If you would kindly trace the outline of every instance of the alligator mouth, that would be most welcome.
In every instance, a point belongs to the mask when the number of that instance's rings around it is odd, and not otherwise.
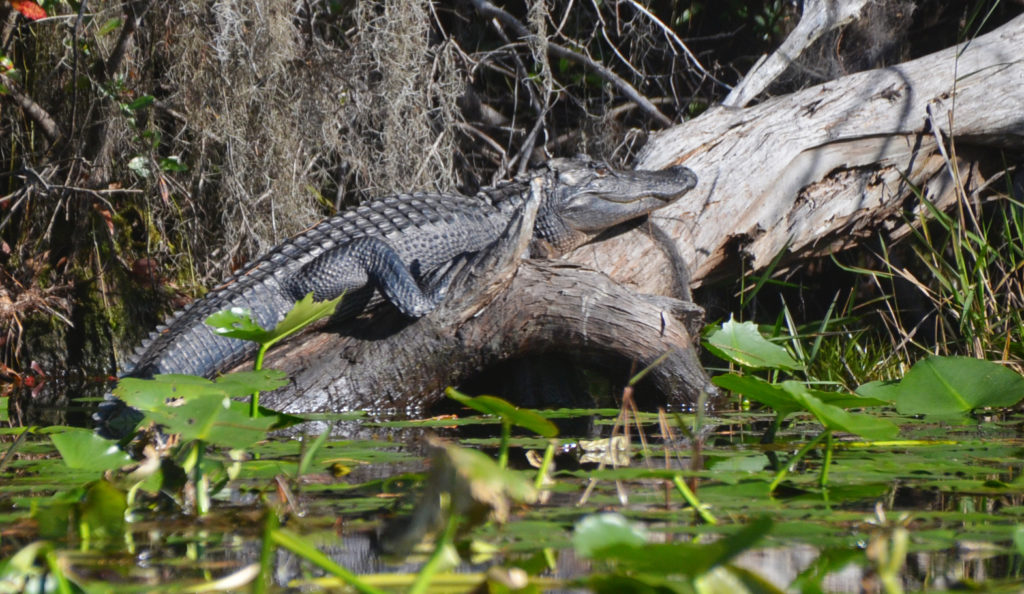
[[[592,194],[612,203],[627,204],[653,199],[667,203],[676,200],[695,186],[698,178],[692,171],[684,166],[678,165],[667,169],[654,171],[637,170],[635,174],[631,171],[619,172],[593,181]],[[623,190],[632,186],[636,191]]]

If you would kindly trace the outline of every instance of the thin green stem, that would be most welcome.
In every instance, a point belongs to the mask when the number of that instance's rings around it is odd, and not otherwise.
[[[819,481],[819,485],[822,489],[826,489],[828,485],[828,475],[834,449],[834,437],[831,431],[827,431],[826,446],[824,458]]]
[[[203,462],[205,451],[205,443],[200,440],[195,441],[196,455],[196,462],[193,472],[196,495],[197,512],[199,516],[205,516],[209,511],[211,507],[209,477],[203,472]]]
[[[702,505],[693,492],[686,484],[678,474],[673,477],[673,483],[684,498],[706,523],[713,525],[717,525],[717,519]]]
[[[502,425],[501,439],[499,453],[498,464],[503,469],[507,467],[511,428],[511,422],[503,418],[501,425]]]
[[[45,560],[50,571],[56,580],[57,591],[61,594],[72,594],[73,590],[62,568],[55,550],[48,548],[45,553]]]
[[[415,580],[408,590],[408,594],[421,594],[427,590],[433,577],[438,571],[444,559],[447,548],[454,546],[454,538],[459,522],[459,516],[451,511],[450,500],[442,500],[442,510],[448,514],[446,525],[443,533],[438,539],[435,548],[430,557],[417,575]]]
[[[557,441],[553,440],[550,440],[547,447],[535,480],[535,488],[538,490],[542,489],[544,482],[544,478],[547,476],[548,470],[553,460],[554,453]]]
[[[267,590],[272,580],[273,564],[274,542],[272,536],[273,532],[279,528],[279,520],[276,511],[268,505],[265,505],[265,513],[267,514],[264,523],[264,530],[261,544],[260,565],[260,571],[253,583],[252,588],[253,594],[264,594]]]
[[[254,365],[254,370],[258,371],[262,370],[264,355],[272,343],[266,343],[260,345]],[[259,391],[255,391],[250,401],[250,418],[259,418]]]
[[[788,474],[789,468],[797,463],[809,452],[831,433],[827,428],[824,432],[809,442],[799,450],[797,454],[780,469],[769,486],[769,494],[773,493],[777,487]]]

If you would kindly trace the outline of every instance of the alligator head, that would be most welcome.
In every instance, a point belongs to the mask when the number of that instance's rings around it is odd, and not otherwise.
[[[624,171],[615,169],[605,163],[585,158],[570,159],[552,159],[546,163],[545,199],[542,203],[535,227],[535,241],[530,250],[535,254],[551,256],[565,253],[589,241],[602,232],[618,224],[643,216],[676,200],[696,185],[697,179],[691,170],[683,166],[675,166],[661,171],[630,170]]]

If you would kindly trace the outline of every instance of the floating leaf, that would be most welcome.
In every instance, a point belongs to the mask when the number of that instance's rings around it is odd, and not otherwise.
[[[708,461],[707,466],[714,469],[716,474],[727,471],[755,473],[765,469],[770,463],[768,457],[760,453],[750,455],[734,456],[721,459],[712,463]]]
[[[276,389],[287,384],[287,375],[277,370],[261,370],[226,374],[214,380],[189,375],[175,374],[156,375],[153,379],[125,378],[120,380],[117,387],[113,390],[114,394],[131,406],[143,411],[159,410],[170,404],[178,404],[184,401],[208,395],[213,395],[230,398],[244,396],[256,390],[262,391]]]
[[[131,457],[117,447],[117,442],[100,437],[94,431],[80,428],[67,428],[64,432],[51,434],[51,439],[68,467],[77,469],[101,471],[118,468],[132,463]]]
[[[648,541],[648,532],[642,524],[630,521],[618,513],[603,513],[586,516],[576,524],[572,539],[574,549],[579,556],[586,558],[592,558],[601,550],[617,546],[638,547],[646,545]]]
[[[665,544],[661,543],[651,544],[641,543],[635,534],[630,536],[628,523],[624,526],[616,518],[604,518],[584,527],[584,535],[579,535],[580,524],[572,540],[578,554],[596,560],[612,562],[621,570],[648,573],[654,575],[678,575],[699,576],[716,567],[727,562],[740,553],[751,548],[772,529],[772,520],[764,515],[745,526],[735,533],[708,544],[680,543]],[[596,542],[600,546],[591,546]]]
[[[917,362],[900,382],[870,382],[857,389],[858,394],[873,397],[892,402],[900,413],[908,415],[961,416],[981,407],[1011,407],[1024,398],[1024,377],[1001,365],[984,360],[967,357],[945,357],[933,356]]]
[[[179,406],[170,406],[146,412],[146,417],[164,427],[171,433],[179,433],[184,440],[201,440],[208,443],[234,448],[247,448],[264,438],[267,431],[271,429],[276,421],[275,417],[250,417],[248,404],[238,402],[219,394],[211,394],[207,393],[195,398],[191,398]]]
[[[711,333],[706,339],[705,346],[718,357],[745,367],[758,369],[765,368],[793,370],[802,367],[784,348],[765,339],[752,322],[737,323],[731,319],[719,329]]]
[[[272,390],[287,384],[287,375],[275,369],[226,374],[212,381],[201,377],[174,374],[158,375],[154,379],[123,378],[114,390],[114,394],[131,406],[144,412],[147,419],[164,427],[168,432],[181,434],[183,439],[198,439],[233,448],[245,448],[262,439],[267,431],[281,423],[282,419],[268,410],[269,416],[250,419],[248,405],[231,399],[257,391]]]
[[[532,410],[520,408],[501,398],[487,395],[472,397],[463,394],[449,387],[446,391],[447,396],[470,408],[482,413],[497,416],[504,421],[531,431],[545,437],[555,437],[558,433],[557,427],[549,420]]]

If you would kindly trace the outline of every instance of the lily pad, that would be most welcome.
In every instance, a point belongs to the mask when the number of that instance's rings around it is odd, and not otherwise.
[[[967,357],[947,357],[933,356],[917,362],[900,382],[870,382],[857,389],[858,394],[892,402],[901,414],[912,415],[922,414],[939,417],[965,415],[976,409],[986,407],[1007,407],[1012,406],[1024,399],[1024,377],[1001,365],[984,360]]]
[[[67,428],[64,432],[51,434],[51,439],[69,468],[100,471],[119,468],[133,462],[124,451],[117,447],[117,442],[105,439],[97,435],[94,431],[80,428]]]

